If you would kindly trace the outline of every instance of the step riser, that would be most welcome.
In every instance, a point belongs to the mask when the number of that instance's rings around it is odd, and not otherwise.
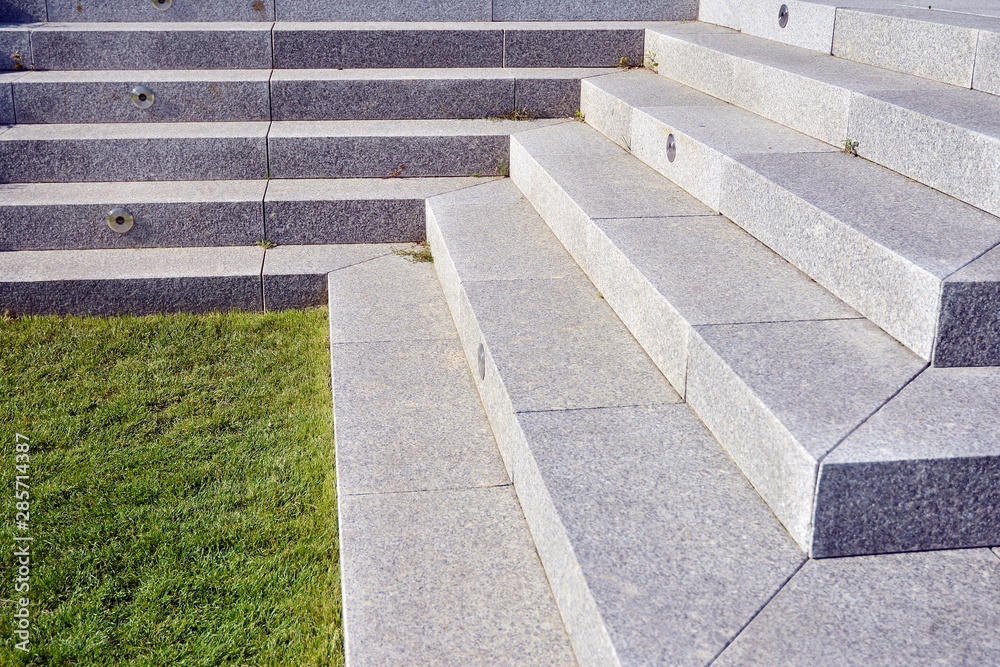
[[[845,139],[858,141],[860,155],[993,214],[1000,214],[1000,192],[995,185],[1000,170],[1000,140],[954,125],[941,122],[864,94],[726,54],[650,30],[647,35],[647,47],[655,54],[659,73],[679,82],[835,146],[842,147]]]
[[[155,75],[147,78],[115,82],[94,82],[50,83],[32,82],[30,73],[27,80],[21,80],[13,84],[13,104],[16,111],[16,122],[24,124],[49,123],[109,123],[265,121],[271,119],[269,86],[265,75],[260,81],[235,81],[229,80],[180,82],[156,80]],[[143,109],[136,107],[131,98],[131,91],[139,85],[149,87],[155,95],[153,106]]]
[[[509,160],[509,138],[505,135],[486,136],[406,137],[323,137],[303,138],[271,137],[269,141],[270,174],[272,178],[387,178],[395,175],[406,178],[443,176],[500,175],[507,171]]]
[[[983,309],[968,306],[995,302],[994,290],[989,282],[973,297],[962,282],[947,282],[868,237],[862,229],[852,227],[796,195],[754,168],[747,155],[733,158],[664,121],[669,115],[659,110],[658,117],[631,106],[585,80],[582,107],[589,122],[621,146],[705,203],[728,217],[923,358],[941,365],[988,365],[1000,358],[995,351],[1000,343],[996,322],[982,316]],[[667,136],[675,136],[676,154],[673,163],[667,158]],[[980,213],[955,207],[954,216],[973,214],[986,219]],[[846,159],[832,154],[831,160]],[[945,350],[938,344],[947,342]]]
[[[388,200],[334,201],[327,202],[295,201],[265,202],[266,238],[280,245],[287,245],[420,242],[425,236],[425,205],[423,199],[403,200]]]
[[[179,0],[164,10],[157,9],[149,0],[93,0],[87,3],[76,0],[47,0],[48,22],[214,22],[268,22],[274,20],[275,0],[202,0],[195,2]]]
[[[164,139],[98,139],[37,141],[11,140],[0,142],[0,181],[12,183],[174,181],[179,180],[253,180],[267,178],[267,153],[266,138],[260,137]]]

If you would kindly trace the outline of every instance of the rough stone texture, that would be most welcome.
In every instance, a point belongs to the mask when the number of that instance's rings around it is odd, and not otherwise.
[[[169,180],[227,180],[262,179],[267,177],[267,155],[266,138],[268,123],[164,123],[160,124],[18,125],[0,135],[0,180],[12,183],[48,182],[93,182]]]
[[[31,48],[35,67],[46,70],[119,70],[194,69],[268,69],[272,66],[270,25],[246,23],[171,23],[149,24],[80,23],[46,25],[32,31]]]
[[[1000,623],[1000,600],[995,593],[1000,587],[1000,562],[987,549],[809,561],[747,627],[714,664],[726,667],[749,665],[814,665],[818,667],[840,667],[844,665],[870,665],[874,667],[893,667],[899,665],[973,665],[994,663],[1000,644],[996,629]]]
[[[528,411],[657,404],[676,394],[611,310],[581,273],[577,279],[489,281],[466,283],[465,290],[477,319],[488,340],[491,355],[505,382],[516,410]]]
[[[31,66],[31,52],[29,38],[29,29],[13,25],[0,25],[0,71],[11,70],[20,70]],[[14,57],[14,53],[20,56],[20,60]]]
[[[940,306],[941,280],[1000,241],[1000,226],[997,219],[870,163],[837,153],[739,157],[741,164],[730,164],[721,212],[927,360],[931,357]]]
[[[642,20],[663,21],[694,20],[697,16],[697,0],[552,0],[542,3],[531,0],[493,0],[493,19],[499,21],[638,21]]]
[[[0,23],[29,23],[47,20],[46,0],[4,0],[0,6]]]
[[[7,73],[0,73],[0,126],[11,125],[15,124],[15,111],[12,86],[13,82],[26,75],[20,72],[9,72]]]
[[[1000,31],[980,31],[973,82],[973,88],[1000,96]]]
[[[440,286],[427,278],[433,271],[432,264],[417,262],[394,254],[384,246],[349,246],[358,248],[379,249],[382,255],[369,261],[359,260],[330,274],[331,342],[335,344],[370,342],[389,342],[454,339],[456,335],[454,323],[445,305]],[[336,253],[345,253],[344,249],[336,248]]]
[[[265,310],[272,311],[328,305],[328,276],[332,272],[380,257],[393,251],[389,245],[349,245],[310,245],[306,246],[286,245],[275,247],[266,251],[262,270],[262,280]]]
[[[627,57],[630,63],[641,64],[643,59],[644,31],[640,28],[602,29],[564,28],[518,28],[510,27],[505,30],[504,66],[509,67],[617,67],[623,57]]]
[[[332,350],[337,413],[336,428],[339,493],[345,494],[389,493],[507,485],[509,481],[478,397],[462,347],[456,339],[448,340],[335,344]],[[447,305],[439,298],[439,306],[447,317]]]
[[[446,192],[482,184],[480,179],[439,179],[343,179],[321,180],[299,179],[270,181],[265,202],[266,238],[279,244],[418,242],[425,238],[425,198]]]
[[[19,123],[75,123],[166,122],[270,121],[268,80],[270,72],[266,70],[210,71],[179,72],[160,71],[63,72],[31,72],[20,78],[12,87]],[[137,108],[130,99],[131,90],[139,84],[152,88],[155,95],[154,106],[144,110]]]
[[[48,0],[48,20],[55,22],[164,22],[274,21],[274,0],[199,0],[195,2],[176,1],[168,10],[157,10],[150,1],[122,0]]]
[[[859,153],[864,157],[996,215],[1000,215],[1000,151],[1000,97],[979,91],[961,90],[944,85],[930,90],[916,91],[881,91],[865,95],[855,94],[852,106],[849,136],[859,142]]]
[[[269,153],[271,176],[277,178],[365,178],[492,175],[503,173],[509,163],[509,133],[532,126],[522,122],[481,120],[412,120],[408,121],[350,121],[274,122],[269,133]]]
[[[996,369],[932,368],[923,372],[829,455],[821,468],[817,499],[815,556],[830,556],[961,547],[988,546],[1000,543],[1000,519],[994,509],[1000,505],[1000,427],[989,415],[995,414],[1000,392],[1000,371]]]
[[[515,83],[515,93],[514,108],[537,118],[558,118],[572,117],[580,108],[580,79],[538,77],[540,78],[519,78]]]
[[[389,119],[478,118],[494,117],[509,114],[514,110],[514,79],[491,77],[468,70],[447,70],[443,72],[406,70],[355,70],[349,73],[332,70],[290,70],[276,72],[272,80],[272,101],[275,120],[356,120]],[[453,71],[459,75],[449,75]]]
[[[684,404],[646,407],[531,413],[517,415],[538,470],[602,616],[622,664],[707,664],[801,564],[805,558],[693,413]]]
[[[926,366],[922,362],[864,319],[700,327],[691,342],[686,398],[799,544],[809,551],[817,462]]]
[[[1000,252],[995,248],[948,279],[943,287],[941,316],[934,362],[936,366],[1000,366],[1000,278]]]
[[[438,0],[340,0],[334,3],[321,0],[275,0],[278,21],[345,21],[349,22],[366,21],[452,21],[457,22],[492,21],[491,0],[449,0],[445,2]]]
[[[985,18],[960,15],[972,21],[960,21],[953,13],[929,10],[926,4],[923,9],[881,9],[876,12],[841,9],[837,11],[832,55],[967,88],[972,86],[974,65],[980,32],[976,23],[989,21]],[[1000,20],[994,20],[993,24],[1000,28]]]
[[[840,14],[835,7],[793,0],[777,3],[772,0],[728,0],[728,4],[735,5],[734,10],[737,16],[737,24],[728,26],[738,29],[744,33],[795,46],[829,54],[834,37],[835,16]],[[778,16],[778,8],[783,4],[787,5],[789,11],[788,22],[784,28],[779,25]]]
[[[360,26],[355,23],[327,24],[292,23],[276,25],[273,33],[274,67],[310,69],[393,68],[466,68],[503,66],[503,30],[488,24],[445,24],[427,25],[396,23]]]
[[[179,312],[201,312],[236,309],[262,311],[260,273],[263,251],[258,248],[210,248],[12,252],[0,254],[0,309],[15,314],[104,315]]]
[[[344,495],[339,498],[344,606],[345,658],[349,665],[428,664],[442,661],[443,656],[457,664],[514,664],[571,665],[575,662],[557,609],[512,488],[507,487],[390,494]]]
[[[30,250],[209,246],[250,246],[263,237],[264,228],[261,203],[265,186],[264,181],[218,181],[196,182],[176,182],[12,184],[0,185],[0,251]],[[106,217],[110,209],[124,207],[136,217],[133,228],[125,235],[108,229]]]

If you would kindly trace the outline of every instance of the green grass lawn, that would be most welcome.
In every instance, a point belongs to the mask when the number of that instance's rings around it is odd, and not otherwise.
[[[343,664],[327,318],[325,308],[281,313],[96,319],[25,318],[0,320],[0,492],[3,496],[0,530],[1,665],[332,665]],[[30,579],[30,653],[15,649],[15,579],[18,565],[12,557],[16,534],[33,536]],[[15,433],[30,438],[30,530],[15,528]]]

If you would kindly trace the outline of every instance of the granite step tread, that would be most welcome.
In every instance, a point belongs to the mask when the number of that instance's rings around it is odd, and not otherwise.
[[[57,70],[0,74],[0,85],[10,83],[9,114],[0,109],[0,121],[23,124],[60,123],[237,122],[279,120],[342,120],[501,117],[519,111],[533,117],[570,117],[579,109],[580,79],[617,71],[609,68],[515,68],[437,69],[279,70]]]
[[[349,248],[327,248],[326,259],[344,267],[328,274],[332,365],[337,450],[336,455],[346,660],[351,664],[576,664],[565,628],[482,407],[433,268],[387,252],[362,262]]]
[[[700,20],[734,29],[747,34],[941,82],[996,94],[1000,93],[1000,13],[995,3],[959,0],[929,3],[921,0],[789,0],[784,22],[780,21],[777,6],[767,0],[702,0],[699,9]]]
[[[996,250],[1000,244],[1000,219],[865,160],[854,158],[805,135],[666,78],[638,70],[586,81],[581,106],[589,123],[706,204],[734,221],[924,358],[938,365],[1000,365],[1000,325],[991,315],[1000,301],[1000,273]],[[675,142],[672,162],[665,145],[671,135]]]
[[[861,156],[986,211],[1000,215],[1000,97],[975,90],[964,89],[775,42],[707,24],[696,23],[654,29],[647,32],[647,48],[655,54],[660,74],[840,148],[849,140]]]
[[[519,121],[494,119],[448,120],[305,121],[189,123],[141,123],[14,125],[0,135],[0,180],[8,183],[185,180],[252,180],[269,178],[388,178],[493,176],[506,173],[509,153],[509,134],[529,127],[565,122],[561,119]]]
[[[252,245],[264,239],[282,245],[353,243],[398,243],[422,241],[425,233],[425,198],[479,184],[483,179],[463,178],[390,179],[284,179],[235,181],[185,181],[0,184],[0,251],[116,248],[228,246]],[[113,228],[107,219],[113,209],[123,209],[131,218],[130,229]]]
[[[1000,500],[1000,449],[992,429],[998,421],[995,404],[970,399],[977,392],[993,398],[999,369],[926,369],[926,363],[724,217],[718,215],[587,125],[573,123],[512,136],[512,178],[675,388],[681,392],[799,544],[815,557],[996,545],[1000,538],[1000,523],[992,510]],[[953,439],[939,423],[956,428]]]
[[[489,418],[581,664],[705,664],[711,660],[798,567],[805,558],[709,434],[684,404],[512,182],[503,180],[428,200],[428,233],[436,268]]]

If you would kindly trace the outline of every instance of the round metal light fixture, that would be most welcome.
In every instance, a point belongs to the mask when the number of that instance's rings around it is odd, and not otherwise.
[[[667,158],[670,163],[674,163],[676,156],[676,141],[675,137],[672,133],[667,136],[667,144],[666,148]]]
[[[480,342],[478,349],[478,370],[480,381],[485,380],[486,365],[485,346]]]
[[[779,10],[778,17],[778,23],[780,28],[784,28],[787,26],[789,15],[789,9],[787,4],[782,4]]]
[[[151,0],[151,3],[156,10],[164,11],[170,8],[173,0]]]
[[[153,106],[155,99],[155,95],[149,87],[140,85],[133,88],[130,94],[132,102],[137,108],[144,110]]]
[[[114,208],[107,215],[107,222],[108,226],[112,231],[120,234],[124,234],[130,231],[134,224],[134,217],[129,211],[124,208]]]

